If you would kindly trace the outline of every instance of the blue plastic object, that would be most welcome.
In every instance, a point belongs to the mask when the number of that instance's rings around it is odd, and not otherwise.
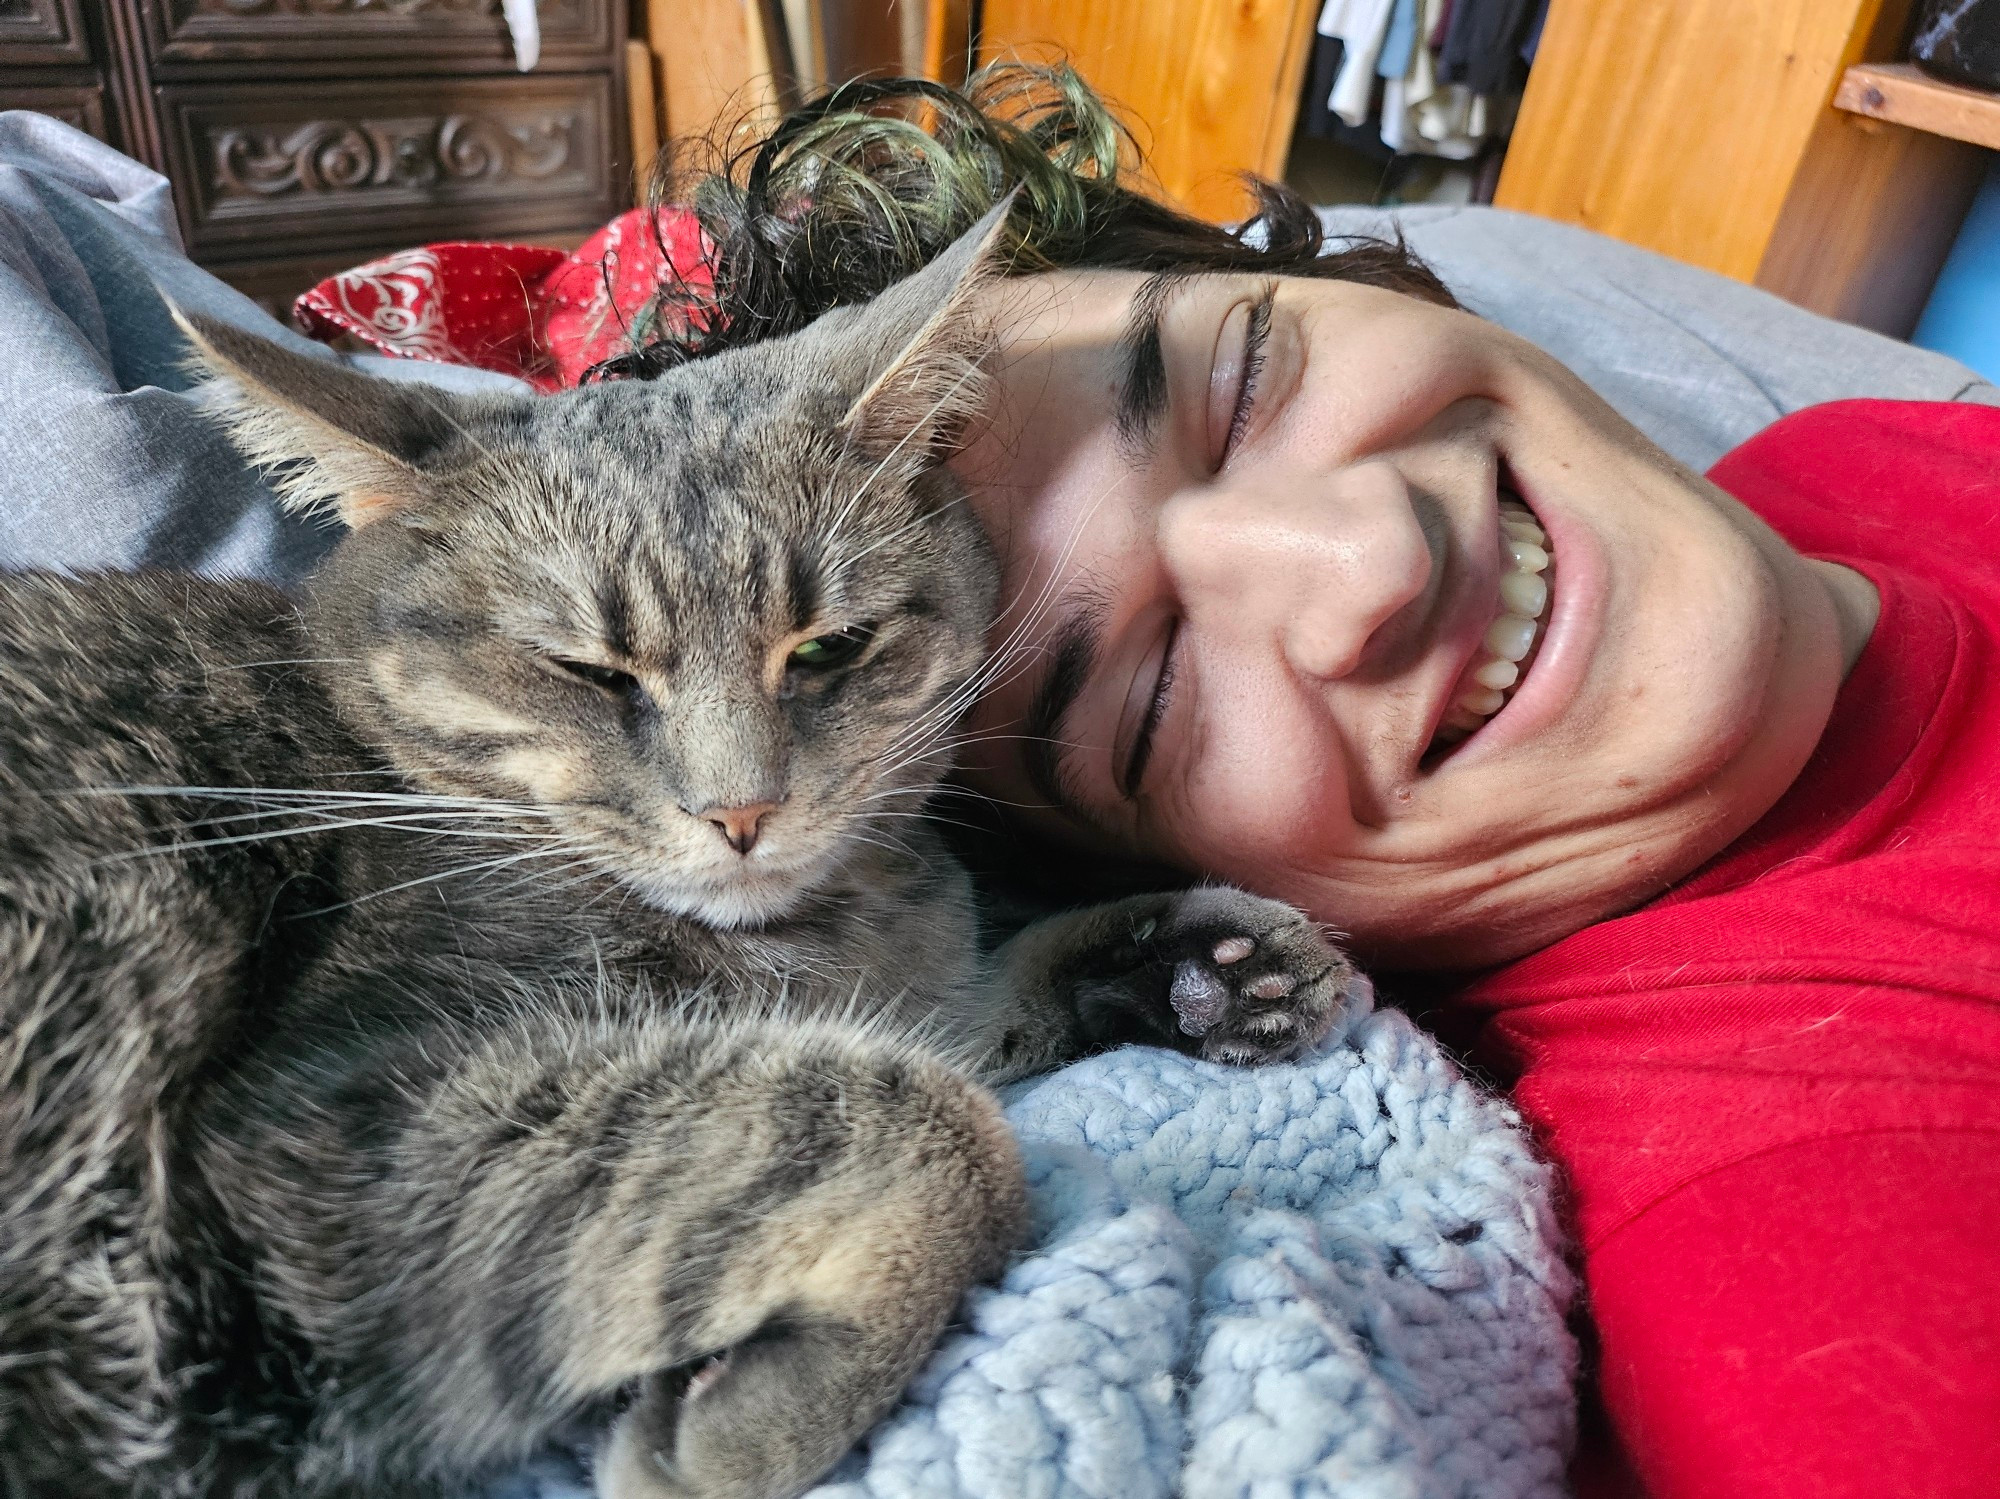
[[[2000,158],[1996,158],[1967,216],[1911,340],[1914,344],[1954,357],[1988,379],[2000,382]]]

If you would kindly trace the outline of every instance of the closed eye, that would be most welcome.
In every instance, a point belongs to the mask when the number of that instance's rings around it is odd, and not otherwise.
[[[1137,796],[1153,751],[1159,726],[1170,704],[1176,675],[1176,653],[1180,628],[1177,621],[1171,628],[1161,655],[1158,676],[1119,780],[1120,790],[1129,801]]]
[[[1266,347],[1270,331],[1276,288],[1272,284],[1250,309],[1242,346],[1239,381],[1218,466],[1226,462],[1239,445],[1254,413],[1259,381],[1264,368]]]
[[[543,659],[550,665],[573,678],[620,698],[636,695],[641,689],[636,677],[627,672],[595,663],[546,655]]]

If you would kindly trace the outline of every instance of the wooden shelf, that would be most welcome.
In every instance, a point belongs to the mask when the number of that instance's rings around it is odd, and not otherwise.
[[[1940,81],[1907,63],[1857,65],[1846,70],[1833,101],[1841,110],[1984,147],[2000,149],[2000,94]]]

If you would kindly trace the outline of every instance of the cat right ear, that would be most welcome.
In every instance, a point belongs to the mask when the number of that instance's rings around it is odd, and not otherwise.
[[[420,509],[432,491],[422,460],[445,449],[464,428],[449,409],[453,397],[425,387],[368,378],[330,360],[312,359],[226,324],[174,310],[174,317],[192,344],[194,372],[210,379],[204,399],[228,427],[233,440],[251,463],[266,470],[287,507],[303,513],[332,513],[351,528]]]
[[[987,365],[994,343],[993,331],[977,306],[981,289],[1003,272],[1009,218],[1019,195],[1018,187],[925,267],[885,290],[861,311],[857,324],[841,330],[844,344],[867,351],[866,384],[841,421],[844,434],[861,451],[882,455],[905,454],[918,461],[937,457],[983,409],[988,394]]]

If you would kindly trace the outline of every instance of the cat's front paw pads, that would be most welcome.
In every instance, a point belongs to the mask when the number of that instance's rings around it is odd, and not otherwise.
[[[1291,1059],[1307,1051],[1367,1008],[1367,986],[1344,953],[1313,923],[1292,907],[1229,887],[1206,887],[1174,896],[1170,905],[1133,935],[1148,958],[1171,972],[1166,995],[1177,1030],[1204,1059],[1245,1065]]]

